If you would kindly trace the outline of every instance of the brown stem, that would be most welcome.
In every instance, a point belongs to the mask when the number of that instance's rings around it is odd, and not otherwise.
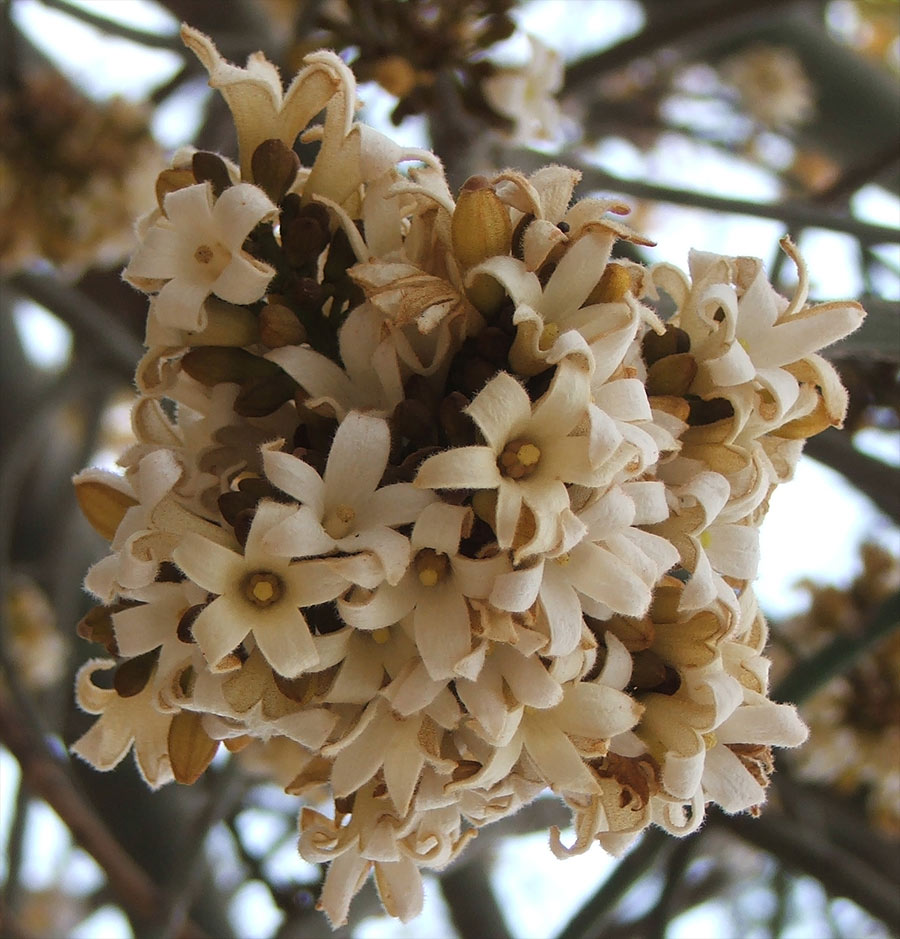
[[[30,791],[46,801],[69,829],[75,841],[91,855],[104,871],[111,889],[120,904],[139,920],[149,921],[160,907],[160,895],[155,885],[112,836],[87,800],[79,793],[65,768],[50,754],[42,738],[37,739],[28,732],[15,703],[4,688],[0,688],[0,739],[19,763],[23,778]],[[192,924],[188,924],[180,935],[185,939],[192,937],[199,939],[206,934]]]

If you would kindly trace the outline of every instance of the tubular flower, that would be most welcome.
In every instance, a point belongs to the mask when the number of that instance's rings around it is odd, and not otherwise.
[[[572,200],[579,173],[559,166],[472,178],[454,200],[436,156],[396,146],[354,119],[355,78],[332,52],[314,53],[285,93],[274,67],[257,54],[243,70],[224,61],[207,38],[187,27],[183,34],[227,99],[238,130],[241,169],[208,152],[183,154],[159,177],[159,202],[124,276],[151,296],[145,358],[137,366],[136,441],[121,458],[123,476],[90,469],[74,479],[80,505],[109,547],[85,582],[99,602],[77,629],[105,652],[79,673],[77,702],[98,719],[73,749],[100,770],[112,769],[131,748],[149,784],[199,779],[220,743],[301,801],[315,790],[317,809],[301,804],[299,850],[306,860],[330,863],[319,905],[337,927],[370,870],[388,912],[407,920],[422,909],[421,871],[448,865],[482,826],[507,816],[550,787],[571,810],[576,840],[566,847],[552,830],[550,847],[562,857],[600,846],[619,853],[650,823],[682,836],[701,822],[706,803],[756,811],[772,769],[771,747],[799,745],[806,731],[791,707],[767,699],[766,629],[753,594],[761,523],[775,486],[790,477],[806,437],[842,420],[846,393],[817,350],[855,329],[863,312],[852,302],[806,307],[806,273],[790,301],[775,294],[757,260],[693,254],[688,273],[613,258],[617,239],[650,245],[614,219],[625,207],[595,199]],[[313,165],[303,169],[290,148],[307,123],[324,109],[324,126],[305,129],[303,141],[322,143]],[[91,675],[114,669],[113,689],[95,687]],[[662,315],[664,292],[676,310]]]

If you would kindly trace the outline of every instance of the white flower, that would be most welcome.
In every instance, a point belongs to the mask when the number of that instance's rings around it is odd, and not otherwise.
[[[250,256],[242,248],[245,239],[258,223],[277,214],[277,209],[259,188],[246,183],[231,186],[214,200],[211,184],[205,182],[168,193],[164,200],[165,213],[147,233],[123,275],[131,284],[147,291],[159,290],[152,301],[151,314],[164,325],[196,332],[206,328],[207,318],[204,302],[211,293],[232,304],[249,304],[262,297],[275,271],[268,265]]]
[[[76,678],[76,696],[79,707],[89,713],[101,715],[88,731],[69,748],[99,770],[110,770],[120,763],[133,745],[136,764],[141,774],[151,787],[157,788],[173,778],[168,752],[168,734],[173,714],[169,712],[162,712],[155,707],[156,693],[153,682],[148,679],[138,693],[122,695],[114,689],[99,688],[90,680],[95,672],[117,668],[115,660],[91,659],[80,668]]]
[[[389,584],[397,584],[406,571],[410,554],[409,539],[393,529],[415,521],[425,507],[436,500],[433,494],[423,492],[407,482],[378,487],[387,466],[390,448],[390,430],[385,420],[351,411],[341,422],[334,437],[323,478],[304,460],[268,447],[263,448],[263,462],[267,477],[277,487],[304,504],[268,532],[264,540],[265,548],[277,556],[301,558],[340,552],[348,554],[370,551],[380,560]]]
[[[558,368],[550,388],[533,407],[525,389],[510,375],[503,371],[491,380],[464,411],[476,422],[486,441],[486,445],[455,448],[430,457],[422,465],[413,484],[425,488],[497,490],[495,530],[500,548],[513,548],[523,506],[533,515],[533,534],[515,548],[515,561],[528,554],[551,550],[561,542],[566,529],[579,525],[569,506],[569,496],[565,484],[598,485],[602,480],[590,458],[591,437],[571,434],[587,415],[590,400],[587,372],[565,360]]]
[[[509,569],[508,559],[502,554],[490,558],[472,559],[459,554],[460,542],[471,519],[471,510],[436,502],[426,507],[417,520],[411,535],[412,559],[409,569],[397,585],[382,584],[369,596],[340,598],[338,608],[343,619],[355,628],[373,630],[395,624],[412,611],[416,646],[430,676],[436,680],[452,677],[455,668],[471,651],[470,609],[466,598],[486,599],[498,574]]]
[[[527,65],[520,68],[502,68],[482,82],[482,88],[488,101],[497,111],[515,122],[513,142],[528,143],[536,140],[556,141],[561,137],[562,123],[559,107],[554,97],[563,87],[564,66],[560,54],[529,33],[531,52]]]
[[[252,632],[257,645],[273,669],[281,675],[292,678],[314,668],[319,661],[319,655],[300,607],[320,604],[333,599],[349,585],[325,559],[292,563],[267,552],[262,544],[265,534],[291,510],[285,506],[265,501],[257,508],[243,556],[194,533],[187,534],[172,554],[175,562],[191,580],[218,596],[199,614],[192,627],[193,637],[213,669]]]

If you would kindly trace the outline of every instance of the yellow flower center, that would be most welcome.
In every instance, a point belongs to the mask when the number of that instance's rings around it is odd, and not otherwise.
[[[326,513],[323,523],[323,528],[332,538],[337,539],[345,537],[352,529],[356,515],[355,511],[351,506],[344,504],[339,504]]]
[[[498,467],[503,475],[515,480],[528,477],[533,473],[539,463],[541,456],[541,450],[533,443],[523,439],[516,439],[508,443],[500,455],[498,461]]]
[[[206,265],[210,263],[214,257],[214,253],[211,247],[205,244],[201,244],[196,250],[194,254],[194,258],[197,263]]]
[[[279,601],[284,593],[284,583],[278,575],[270,572],[256,572],[247,576],[243,585],[243,591],[246,598],[254,605],[261,608],[267,607]]]
[[[373,631],[371,635],[373,640],[376,644],[383,645],[390,639],[390,627],[383,627]]]
[[[571,555],[567,552],[554,558],[556,563],[561,566],[565,566],[569,564],[571,560]]]
[[[711,541],[711,533],[707,530],[705,530],[699,534],[699,540],[701,545],[704,549],[708,549],[710,545]]]
[[[417,553],[414,562],[414,566],[419,580],[422,585],[428,587],[436,586],[446,575],[449,568],[449,560],[446,554],[437,552],[429,548],[424,548]]]

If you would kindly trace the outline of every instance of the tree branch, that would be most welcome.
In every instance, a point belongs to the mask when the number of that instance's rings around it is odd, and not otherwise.
[[[16,705],[5,689],[0,688],[0,739],[20,764],[24,783],[53,809],[68,828],[76,842],[94,858],[103,870],[119,903],[141,920],[151,920],[160,906],[160,893],[144,872],[116,841],[91,806],[77,790],[66,769],[53,755],[42,738],[37,738],[29,732]],[[205,935],[194,924],[187,924],[181,937],[201,937]]]
[[[113,36],[150,48],[163,49],[176,52],[183,57],[186,51],[177,31],[167,35],[141,30],[118,21],[94,13],[84,8],[70,3],[65,0],[41,0],[44,6],[53,9]]]
[[[822,207],[790,201],[776,203],[759,203],[717,196],[633,180],[627,180],[579,162],[585,185],[597,189],[610,190],[639,198],[725,213],[739,214],[778,221],[788,226],[823,228],[852,235],[865,244],[900,243],[900,229],[886,226],[871,224],[854,218],[843,216]]]
[[[881,604],[862,633],[855,635],[839,635],[817,653],[797,664],[789,674],[773,689],[771,696],[774,701],[790,701],[801,704],[832,679],[848,670],[861,655],[886,636],[900,624],[900,593],[896,593]]]

